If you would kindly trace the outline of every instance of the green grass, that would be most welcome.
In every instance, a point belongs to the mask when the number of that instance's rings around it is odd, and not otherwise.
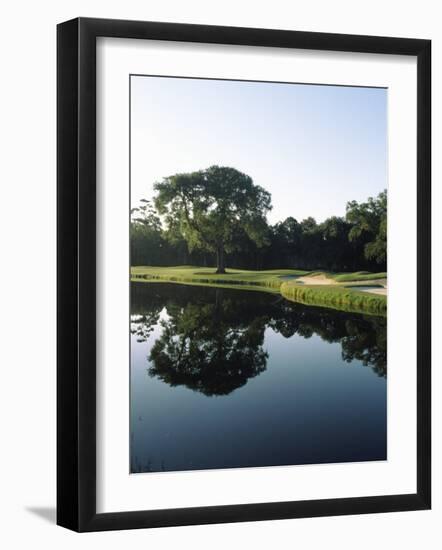
[[[319,285],[297,284],[296,279],[303,276],[323,273],[292,269],[268,270],[257,271],[233,269],[227,269],[225,274],[215,274],[215,268],[208,268],[191,266],[161,267],[135,266],[131,268],[131,280],[141,282],[172,283],[263,291],[282,294],[288,300],[311,305],[315,305],[343,310],[385,315],[387,304],[386,296],[371,294],[350,288],[354,283],[346,281],[366,281],[380,279],[379,275],[384,278],[386,274],[372,274],[363,272],[344,274],[325,273],[327,277],[335,280],[339,284],[331,285]],[[366,286],[379,287],[378,283]]]
[[[337,282],[367,281],[382,279],[387,278],[387,272],[370,273],[365,271],[361,271],[359,272],[349,273],[327,274],[328,276],[332,278]]]
[[[260,287],[260,289],[265,289],[279,291],[281,285],[284,281],[284,277],[297,277],[308,274],[309,271],[288,269],[255,271],[247,270],[227,269],[225,274],[215,274],[215,268],[206,268],[191,266],[163,267],[145,267],[137,266],[131,268],[131,276],[132,280],[182,283],[187,284],[213,285],[226,287],[235,286]]]
[[[297,285],[289,282],[282,285],[280,291],[283,296],[289,300],[309,305],[328,307],[336,309],[354,312],[361,312],[384,316],[386,315],[387,307],[387,301],[386,296],[374,294],[369,294],[360,291],[354,290],[350,287],[334,285],[308,286],[310,285]]]

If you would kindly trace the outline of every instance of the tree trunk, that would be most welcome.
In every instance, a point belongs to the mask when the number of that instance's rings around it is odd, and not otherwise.
[[[224,274],[226,273],[225,269],[224,258],[224,250],[223,245],[220,245],[217,250],[216,256],[217,258],[217,267],[216,274]]]

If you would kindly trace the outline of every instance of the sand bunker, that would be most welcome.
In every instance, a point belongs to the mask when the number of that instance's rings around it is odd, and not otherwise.
[[[297,282],[301,282],[302,284],[311,285],[335,285],[338,283],[335,281],[327,277],[323,274],[320,274],[316,275],[310,275],[297,278]]]
[[[366,281],[362,285],[352,284],[345,285],[340,284],[339,286],[344,286],[347,288],[369,293],[381,295],[387,295],[387,279],[376,279],[378,280]],[[311,285],[338,285],[339,283],[323,274],[316,274],[296,278],[296,283]],[[380,285],[378,286],[368,286],[370,285]]]

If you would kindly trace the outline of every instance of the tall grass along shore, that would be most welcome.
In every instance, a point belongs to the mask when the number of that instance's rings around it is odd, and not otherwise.
[[[206,268],[191,266],[161,267],[134,266],[131,269],[131,280],[135,282],[160,282],[194,285],[204,285],[222,288],[231,288],[279,293],[288,300],[309,305],[328,307],[341,310],[385,316],[387,309],[387,299],[386,294],[371,293],[371,290],[385,289],[386,285],[386,273],[370,273],[366,272],[346,273],[314,272],[292,269],[254,271],[250,270],[227,269],[225,274],[216,274],[214,268]],[[363,282],[363,288],[356,283]]]

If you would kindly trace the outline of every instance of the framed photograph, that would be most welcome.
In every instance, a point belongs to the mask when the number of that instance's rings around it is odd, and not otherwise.
[[[430,392],[430,65],[430,40],[80,18],[58,25],[58,406],[58,524],[77,531],[91,531],[429,509],[431,505]]]

